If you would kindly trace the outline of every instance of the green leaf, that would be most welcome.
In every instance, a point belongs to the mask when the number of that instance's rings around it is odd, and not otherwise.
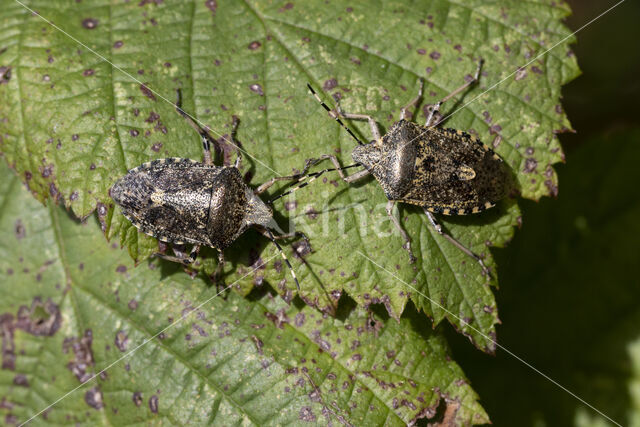
[[[438,330],[420,333],[423,320],[415,310],[398,322],[383,314],[370,313],[345,299],[335,319],[304,304],[288,304],[264,287],[244,298],[232,292],[222,297],[202,279],[191,280],[184,274],[172,274],[151,264],[135,267],[127,254],[104,240],[93,219],[81,224],[52,204],[44,208],[31,197],[4,164],[0,169],[0,269],[1,275],[0,328],[3,349],[0,376],[0,416],[21,423],[103,369],[108,370],[46,411],[39,420],[57,424],[78,423],[116,425],[135,422],[181,424],[285,424],[298,422],[403,425],[419,418],[433,419],[447,409],[455,424],[475,424],[489,421],[458,365],[449,357],[447,345]]]
[[[463,83],[481,57],[486,60],[480,84],[443,108],[447,115],[506,77],[505,82],[452,116],[445,125],[472,132],[494,147],[512,169],[522,196],[535,199],[556,192],[557,180],[552,165],[563,158],[555,133],[571,127],[560,107],[560,87],[579,73],[566,42],[510,77],[511,73],[570,34],[561,21],[569,12],[567,4],[556,1],[419,1],[351,2],[348,7],[319,1],[157,2],[145,1],[114,4],[100,0],[73,2],[34,0],[29,5],[112,62],[113,67],[17,4],[7,0],[0,11],[0,66],[11,67],[10,78],[0,85],[0,131],[3,155],[40,200],[53,197],[83,219],[97,208],[103,229],[128,249],[135,260],[142,261],[158,249],[155,241],[138,233],[113,207],[107,189],[126,171],[150,159],[175,156],[199,159],[202,154],[198,138],[172,108],[176,88],[184,90],[184,109],[208,125],[219,136],[229,134],[233,114],[241,118],[237,136],[249,154],[243,169],[255,187],[275,175],[300,170],[306,158],[337,152],[344,164],[351,163],[349,153],[355,144],[330,120],[305,89],[308,82],[340,102],[345,111],[371,114],[385,130],[398,118],[400,108],[416,95],[419,78],[426,78],[424,104],[433,103]],[[400,237],[385,214],[383,192],[374,180],[352,187],[327,174],[281,208],[275,217],[285,230],[286,219],[311,237],[313,252],[293,264],[302,282],[302,297],[307,303],[333,314],[339,296],[345,291],[361,305],[383,303],[392,317],[399,318],[410,299],[437,324],[445,317],[484,351],[493,351],[497,309],[489,281],[471,260],[433,231],[421,210],[402,204],[400,213],[419,261],[410,266]],[[444,228],[479,255],[495,271],[489,247],[507,244],[520,217],[515,200],[508,199],[490,212],[467,218],[442,218]],[[229,283],[241,277],[253,263],[270,258],[276,249],[250,231],[231,248],[226,279]],[[295,288],[287,271],[273,261],[253,277],[238,282],[242,293],[266,279],[288,299]],[[211,252],[204,252],[205,271],[211,272],[216,265]],[[363,138],[370,138],[366,124],[350,123]],[[397,274],[401,282],[382,271],[377,264]],[[227,161],[233,159],[233,149],[226,144]]]

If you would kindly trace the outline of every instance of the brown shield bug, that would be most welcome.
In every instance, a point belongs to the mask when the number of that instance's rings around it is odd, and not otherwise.
[[[181,108],[181,94],[179,90],[176,109],[201,136],[204,149],[204,158],[202,162],[184,158],[169,158],[153,160],[132,169],[111,187],[110,196],[120,207],[124,216],[141,231],[162,241],[176,245],[193,244],[192,251],[188,254],[173,247],[174,255],[159,253],[153,255],[164,259],[186,265],[194,263],[201,245],[219,250],[219,263],[214,277],[218,277],[223,270],[224,260],[223,251],[235,241],[248,227],[253,227],[275,244],[290,270],[299,290],[299,282],[290,263],[276,240],[296,236],[306,237],[302,232],[274,235],[272,230],[278,230],[271,207],[258,196],[278,181],[297,180],[307,171],[311,163],[307,162],[301,174],[273,178],[253,190],[245,183],[239,170],[242,157],[239,149],[234,166],[214,166],[210,147],[217,143],[207,131],[194,122]],[[232,138],[233,140],[238,122],[234,115]]]
[[[345,175],[335,155],[322,155],[313,163],[327,158],[335,165],[342,179],[350,184],[372,174],[383,189],[388,200],[386,212],[405,241],[404,248],[408,251],[411,263],[416,261],[411,249],[409,237],[392,211],[396,202],[406,203],[421,206],[435,230],[446,239],[480,264],[485,275],[490,273],[480,257],[443,230],[432,214],[455,215],[475,214],[494,206],[508,191],[510,175],[501,158],[485,144],[466,132],[438,127],[442,120],[439,111],[442,104],[478,81],[482,64],[481,60],[474,77],[432,106],[424,127],[407,120],[408,110],[418,104],[422,96],[423,80],[418,95],[402,109],[400,120],[394,123],[385,135],[380,135],[377,124],[370,115],[345,113],[339,107],[335,113],[324,103],[309,84],[309,89],[318,101],[358,144],[352,153],[353,160],[364,169],[349,176]],[[365,145],[340,119],[368,120],[373,140]],[[280,195],[281,197],[302,187],[304,183]]]

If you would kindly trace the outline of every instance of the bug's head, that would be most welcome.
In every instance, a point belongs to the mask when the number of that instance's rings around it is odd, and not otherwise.
[[[373,141],[367,144],[363,145],[356,146],[352,152],[352,157],[354,161],[362,165],[367,169],[371,170],[379,163],[382,157],[382,148],[381,141],[379,140],[377,141]]]
[[[124,176],[117,180],[109,190],[109,195],[115,203],[121,207],[126,212],[133,212],[145,209],[152,205],[152,196],[156,188],[145,171],[139,167],[131,170]]]
[[[273,219],[273,212],[270,206],[265,203],[255,194],[249,189],[247,189],[247,203],[245,217],[245,221],[247,225],[259,225],[268,228],[272,228],[275,223]]]

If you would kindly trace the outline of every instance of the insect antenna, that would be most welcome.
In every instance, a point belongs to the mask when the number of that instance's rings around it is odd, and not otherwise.
[[[351,168],[361,166],[360,164],[353,164],[340,168],[328,168],[320,171],[307,174],[302,176],[288,190],[281,194],[280,194],[267,202],[268,204],[272,204],[277,200],[296,191],[301,188],[305,187],[325,173],[333,171],[342,171]]]
[[[342,121],[339,114],[333,112],[319,96],[314,90],[311,85],[307,83],[308,88],[316,99],[329,114],[332,117],[346,130],[349,134],[359,145],[364,145],[357,137]]]
[[[289,269],[294,280],[298,290],[300,290],[300,285],[294,270],[287,257],[285,253],[277,242],[276,238],[273,234],[270,229],[266,228],[265,229],[267,237],[271,240],[279,251],[282,257]]]

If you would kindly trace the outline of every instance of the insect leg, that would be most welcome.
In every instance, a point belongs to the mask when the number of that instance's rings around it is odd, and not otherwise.
[[[479,81],[480,73],[484,60],[480,58],[476,72],[472,80],[470,80],[461,86],[459,87],[443,98],[437,103],[433,105],[430,112],[425,124],[426,127],[433,126],[439,124],[439,118],[436,120],[433,118],[438,115],[440,108],[442,104],[466,89]]]
[[[318,95],[314,90],[308,82],[307,86],[308,88],[316,99],[334,120],[336,120],[349,134],[359,145],[364,145],[347,126],[342,122],[340,118],[340,114],[334,113]]]
[[[189,255],[190,256],[185,256],[185,253],[174,249],[174,253],[177,255],[169,255],[162,253],[158,252],[153,254],[152,256],[160,258],[169,261],[178,263],[187,266],[192,264],[196,259],[201,245],[194,245]]]
[[[363,114],[359,114],[347,113],[341,110],[341,109],[338,105],[338,114],[347,119],[360,120],[367,120],[374,140],[380,139],[381,137],[377,124],[371,116]]]
[[[402,120],[406,119],[408,113],[410,114],[408,110],[416,105],[422,97],[424,84],[424,79],[420,78],[420,86],[419,91],[417,96],[413,99],[405,106],[401,109],[401,114],[400,119]]]
[[[409,237],[406,232],[402,227],[398,219],[393,214],[393,208],[396,202],[389,200],[386,206],[386,211],[388,216],[390,217],[396,228],[400,233],[405,242],[403,248],[407,250],[410,258],[410,263],[413,264],[416,260],[416,259],[412,252],[411,247],[411,242]]]
[[[299,174],[288,176],[276,177],[272,178],[268,181],[259,186],[254,192],[256,194],[261,194],[269,188],[276,182],[282,181],[286,181],[299,180],[306,172],[307,167],[304,171]]]
[[[366,177],[370,175],[369,171],[365,169],[357,172],[352,175],[342,179],[344,180],[344,181],[348,183],[352,183]]]
[[[472,258],[478,262],[482,269],[484,275],[491,277],[490,270],[486,267],[484,263],[480,257],[454,238],[444,231],[431,212],[430,212],[424,207],[424,211],[428,218],[431,224],[438,233],[459,249],[467,255]]]
[[[235,145],[236,149],[236,154],[237,156],[234,165],[235,168],[240,169],[242,162],[242,156],[241,143],[236,139],[236,135],[239,122],[237,115],[233,115],[232,118],[231,143]]]
[[[211,145],[216,145],[215,139],[204,129],[197,124],[182,108],[182,94],[180,89],[177,89],[177,98],[175,106],[176,110],[187,122],[201,137],[203,145],[204,153],[204,163],[208,165],[213,165],[213,158],[211,154]]]
[[[302,237],[310,246],[310,241],[306,234],[302,232],[297,231],[295,232],[291,232],[284,234],[276,235],[272,236],[277,240],[280,240],[287,239],[295,237]]]
[[[290,263],[290,262],[285,253],[280,246],[277,241],[278,240],[269,229],[265,228],[266,229],[257,228],[258,231],[274,243],[274,244],[279,251],[282,257],[289,269],[296,285],[298,290],[300,290],[300,285],[294,270]],[[306,240],[306,234],[305,236]]]
[[[216,284],[217,285],[221,277],[224,270],[225,261],[224,252],[220,250],[218,253],[218,263],[215,271],[213,274],[213,279]]]

